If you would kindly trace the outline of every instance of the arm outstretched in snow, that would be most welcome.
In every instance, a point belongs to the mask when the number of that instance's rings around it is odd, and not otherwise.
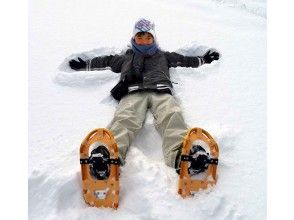
[[[121,67],[124,60],[124,56],[118,55],[108,55],[110,56],[106,56],[96,57],[90,60],[83,60],[79,57],[78,56],[78,61],[74,60],[70,60],[69,63],[70,67],[75,70],[80,71],[90,71],[102,69],[108,67],[110,67],[112,71],[118,73],[121,71]]]
[[[184,67],[191,67],[196,68],[206,63],[210,63],[214,60],[218,60],[219,58],[219,53],[214,51],[209,50],[202,56],[197,56],[193,57],[191,56],[186,56],[173,52],[165,52],[165,54],[167,58],[169,66],[170,67],[175,67],[179,66]]]

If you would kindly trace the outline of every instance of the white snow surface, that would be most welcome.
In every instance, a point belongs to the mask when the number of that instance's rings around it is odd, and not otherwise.
[[[29,219],[189,219],[266,219],[266,2],[262,0],[249,1],[155,0],[144,1],[140,0],[99,0],[72,1],[60,0],[31,0],[29,8],[29,169],[28,177],[29,187]],[[174,170],[164,164],[161,146],[161,139],[153,125],[152,116],[149,112],[144,126],[137,136],[128,153],[126,165],[121,168],[120,183],[120,202],[118,210],[90,207],[84,202],[81,191],[81,178],[79,160],[79,149],[81,141],[90,130],[99,127],[106,127],[112,118],[117,104],[109,95],[109,91],[116,83],[119,76],[108,69],[89,72],[73,72],[64,65],[68,59],[80,54],[90,56],[117,53],[126,48],[131,37],[134,22],[143,16],[155,20],[157,37],[161,48],[168,51],[175,51],[188,55],[195,55],[199,45],[215,48],[221,52],[222,58],[216,62],[196,68],[171,68],[172,81],[178,82],[175,86],[176,96],[180,101],[187,123],[192,127],[201,127],[209,131],[219,144],[220,154],[218,170],[219,178],[216,186],[198,193],[193,198],[183,199],[177,194],[178,176]],[[243,4],[248,9],[254,6],[255,10],[244,10]]]

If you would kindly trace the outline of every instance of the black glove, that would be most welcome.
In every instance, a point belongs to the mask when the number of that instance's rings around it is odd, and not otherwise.
[[[75,70],[85,69],[86,67],[86,62],[82,59],[79,57],[78,58],[79,61],[74,60],[70,60],[69,63],[70,67]]]
[[[203,58],[204,62],[209,64],[214,60],[218,60],[219,58],[219,53],[215,51],[209,50],[204,54],[205,55],[201,58]]]

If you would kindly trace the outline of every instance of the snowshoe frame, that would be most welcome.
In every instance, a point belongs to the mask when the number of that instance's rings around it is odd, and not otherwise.
[[[116,209],[118,208],[119,200],[119,171],[118,148],[114,138],[112,134],[109,130],[103,128],[99,128],[90,132],[85,138],[82,143],[80,147],[80,160],[81,168],[82,182],[83,196],[85,200],[89,205],[99,207],[110,207]],[[110,161],[109,159],[110,167],[110,173],[108,178],[104,180],[98,180],[91,176],[90,172],[89,163],[89,147],[96,142],[103,143],[107,148],[110,154]]]
[[[202,128],[191,128],[185,137],[183,143],[180,166],[180,170],[178,188],[178,193],[184,198],[192,195],[196,192],[202,189],[206,189],[210,185],[212,186],[216,184],[217,180],[217,168],[219,153],[219,149],[217,144],[210,134]],[[188,164],[190,156],[189,155],[192,143],[197,140],[201,140],[205,142],[209,146],[210,150],[210,156],[211,160],[207,170],[205,178],[200,180],[192,178],[189,174],[188,169]]]

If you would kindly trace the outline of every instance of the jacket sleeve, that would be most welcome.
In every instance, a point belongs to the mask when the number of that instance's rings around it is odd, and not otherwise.
[[[204,64],[204,61],[202,57],[198,56],[192,57],[188,56],[184,56],[180,54],[173,52],[165,52],[165,54],[167,58],[169,67],[178,67],[176,66],[185,67],[193,67],[195,68],[200,66]]]
[[[110,67],[112,71],[117,73],[121,72],[121,67],[124,61],[124,56],[122,55],[108,55],[110,56],[106,56],[96,57],[92,59],[87,61],[87,70],[89,71],[106,68],[106,67]]]

